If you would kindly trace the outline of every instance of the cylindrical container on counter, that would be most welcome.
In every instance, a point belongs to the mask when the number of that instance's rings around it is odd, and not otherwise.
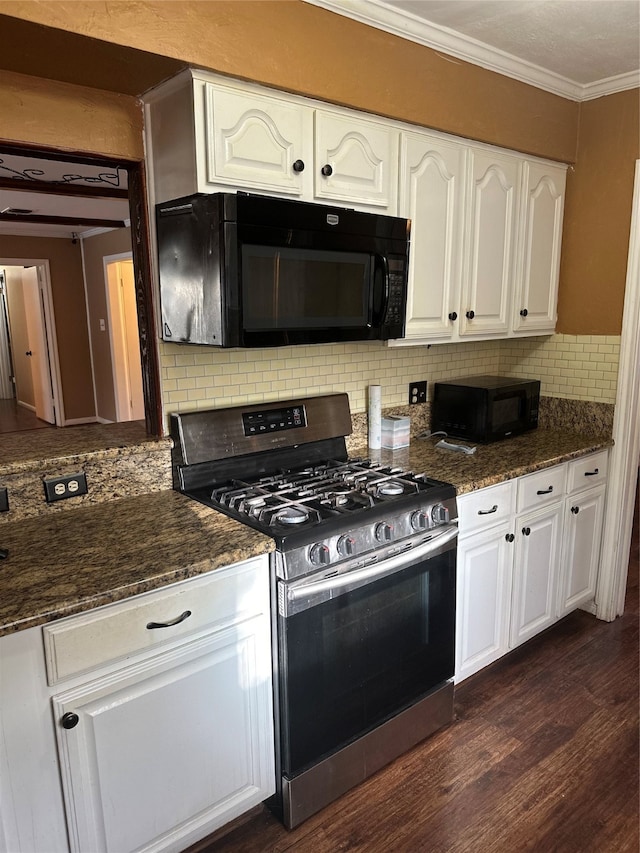
[[[370,385],[368,397],[368,445],[370,449],[381,449],[381,385]]]

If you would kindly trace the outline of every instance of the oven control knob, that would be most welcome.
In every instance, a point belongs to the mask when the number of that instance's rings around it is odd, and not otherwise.
[[[352,556],[355,552],[355,539],[347,534],[339,537],[337,544],[337,550],[340,556],[345,557]]]
[[[309,559],[312,565],[317,566],[324,566],[329,564],[330,560],[330,552],[328,546],[322,543],[317,543],[312,545],[309,551]]]
[[[441,504],[437,504],[432,507],[431,514],[432,519],[435,524],[441,524],[448,523],[450,518],[448,509],[445,505]]]
[[[375,537],[377,541],[381,543],[385,543],[390,542],[393,538],[393,528],[388,522],[382,522],[377,524],[375,528]]]
[[[411,522],[411,526],[414,531],[422,531],[428,528],[428,514],[421,510],[419,510],[412,513],[410,521]]]

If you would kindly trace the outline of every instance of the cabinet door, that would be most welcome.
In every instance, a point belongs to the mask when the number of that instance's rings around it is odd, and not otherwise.
[[[330,202],[348,202],[366,206],[373,205],[395,215],[397,209],[398,149],[398,131],[382,123],[368,121],[349,114],[344,115],[317,110],[315,114],[315,144],[314,197]]]
[[[523,165],[520,237],[516,295],[513,306],[513,329],[520,334],[537,334],[554,331],[557,317],[557,297],[559,274],[566,171],[564,167],[556,167],[525,161]]]
[[[504,655],[509,649],[509,629],[513,556],[514,544],[511,529],[508,525],[501,525],[490,530],[461,539],[458,546],[456,632],[456,682],[460,681]]]
[[[261,623],[266,620],[254,619],[161,655],[53,697],[71,849],[80,853],[88,851],[180,851],[272,794],[274,786],[271,674],[268,632]],[[66,713],[76,714],[79,720],[73,728],[63,728],[61,721]]]
[[[532,515],[524,514],[516,519],[516,543],[513,590],[511,636],[511,646],[516,647],[556,621],[558,576],[561,540],[560,536],[563,503],[556,503]]]
[[[468,336],[493,334],[506,336],[510,319],[510,289],[512,285],[514,265],[516,210],[516,196],[520,162],[515,158],[482,150],[471,149],[466,210],[464,262],[460,325],[459,334]]]
[[[600,555],[604,506],[605,487],[602,487],[568,498],[565,505],[564,542],[558,616],[562,616],[593,599],[595,595]]]
[[[206,122],[206,179],[209,184],[224,184],[298,196],[304,194],[306,185],[311,183],[312,129],[312,110],[276,97],[263,97],[255,93],[230,90],[206,84],[205,88]]]
[[[411,242],[409,272],[409,288],[406,319],[406,337],[436,338],[445,340],[451,337],[457,328],[461,263],[460,253],[462,197],[466,150],[463,146],[449,143],[427,135],[406,133],[402,139],[400,193],[400,214],[411,219]]]

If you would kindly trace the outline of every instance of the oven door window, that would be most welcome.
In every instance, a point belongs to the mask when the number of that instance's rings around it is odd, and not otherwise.
[[[282,713],[281,742],[283,772],[290,777],[370,730],[421,698],[430,690],[453,676],[454,662],[455,584],[455,547],[444,553],[287,618],[279,617],[279,639],[281,658],[280,683]]]
[[[246,331],[299,330],[323,328],[360,328],[370,324],[372,308],[372,278],[375,266],[371,255],[362,253],[338,252],[242,244],[242,276],[243,326]]]

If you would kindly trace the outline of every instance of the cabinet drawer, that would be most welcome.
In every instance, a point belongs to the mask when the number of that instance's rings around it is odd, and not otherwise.
[[[117,604],[107,606],[56,622],[43,628],[48,681],[50,685],[83,672],[150,650],[199,631],[221,629],[268,610],[269,594],[267,557],[254,559],[216,570],[209,574],[175,584],[160,591],[139,595]]]
[[[608,451],[604,450],[573,461],[568,464],[568,493],[571,494],[577,491],[606,483],[608,463]]]
[[[515,489],[515,481],[511,480],[503,483],[460,496],[457,501],[459,520],[460,537],[482,529],[487,529],[509,519],[513,513]]]
[[[547,504],[564,497],[566,485],[566,464],[551,467],[535,473],[521,477],[518,481],[517,512],[519,512]]]

